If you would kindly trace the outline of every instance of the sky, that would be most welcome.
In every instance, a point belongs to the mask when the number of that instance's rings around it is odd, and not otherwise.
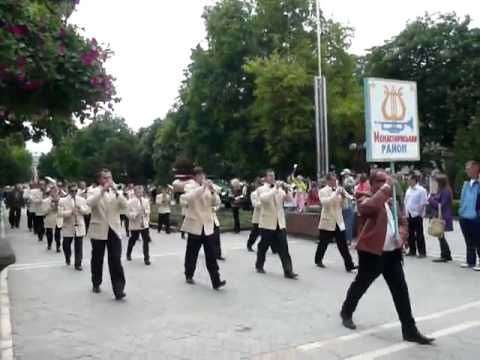
[[[204,41],[205,35],[204,23],[201,17],[204,6],[213,4],[216,0],[136,0],[135,2],[114,0],[81,0],[76,12],[71,16],[71,22],[85,28],[85,35],[107,44],[116,54],[107,64],[107,71],[117,79],[116,84],[118,95],[122,98],[122,102],[116,105],[115,113],[125,118],[132,129],[149,126],[155,118],[164,117],[175,102],[185,69],[190,62],[191,49]],[[480,28],[480,2],[469,0],[407,0],[399,1],[371,0],[367,1],[351,0],[320,0],[320,5],[325,15],[354,28],[355,32],[351,52],[361,54],[373,46],[380,45],[400,32],[408,21],[422,15],[427,11],[431,13],[455,11],[459,15],[469,14],[473,19],[473,25]],[[28,147],[31,152],[48,152],[52,146],[49,140],[36,144],[29,142]]]

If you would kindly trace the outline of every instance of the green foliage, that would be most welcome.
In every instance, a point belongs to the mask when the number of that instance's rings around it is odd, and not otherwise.
[[[461,189],[466,176],[464,168],[465,163],[470,160],[475,160],[480,162],[480,139],[480,112],[467,127],[459,129],[456,136],[454,149],[455,153],[455,189],[459,195],[461,190]]]
[[[15,134],[7,138],[0,139],[0,185],[13,185],[17,183],[28,182],[31,178],[32,155],[25,149],[25,145],[23,141],[23,136],[20,134]]]
[[[316,42],[314,0],[224,0],[206,9],[204,16],[206,25],[208,46],[195,48],[177,104],[165,120],[164,125],[159,131],[154,148],[154,166],[161,178],[171,172],[172,164],[180,154],[205,167],[209,174],[224,177],[241,176],[251,178],[267,167],[275,167],[282,176],[289,171],[293,162],[299,162],[307,175],[313,175],[315,160],[314,101],[313,78],[317,73]],[[347,53],[352,30],[333,21],[323,19],[324,35],[324,67],[329,83],[328,89],[331,131],[331,142],[334,146],[333,159],[339,165],[350,165],[349,158],[345,151],[350,142],[364,142],[358,127],[362,120],[360,81],[355,77],[356,69],[355,57]]]
[[[365,75],[418,81],[419,111],[423,144],[433,142],[451,148],[458,130],[466,127],[472,121],[472,116],[478,113],[480,91],[478,84],[480,80],[480,28],[470,28],[471,19],[467,16],[462,20],[454,14],[427,15],[409,23],[401,33],[382,46],[373,48],[366,59]]]
[[[0,135],[22,131],[25,138],[39,139],[46,134],[55,142],[74,127],[71,120],[73,115],[82,121],[103,109],[112,107],[112,101],[116,100],[112,77],[105,72],[104,63],[111,54],[110,50],[99,45],[96,40],[84,38],[77,27],[66,23],[78,0],[1,0],[0,8]]]
[[[40,176],[56,176],[61,179],[72,180],[86,180],[91,182],[95,181],[95,174],[98,169],[105,167],[110,169],[116,181],[125,183],[130,182],[142,183],[146,182],[140,138],[130,130],[123,119],[106,114],[90,124],[88,127],[78,130],[63,141],[60,145],[56,147],[47,155],[42,157],[39,164]]]

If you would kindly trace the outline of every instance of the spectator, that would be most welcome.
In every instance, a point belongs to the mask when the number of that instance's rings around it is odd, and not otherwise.
[[[449,232],[453,231],[453,218],[451,204],[452,206],[452,191],[449,185],[447,176],[443,175],[436,176],[436,181],[438,185],[438,192],[435,194],[431,194],[429,198],[429,204],[434,208],[434,212],[438,217],[438,209],[441,208],[442,217],[445,223],[445,231]],[[452,260],[450,249],[444,234],[439,239],[441,254],[439,259],[432,260],[434,262],[441,263],[448,262]]]
[[[8,193],[6,204],[7,208],[9,208],[9,221],[12,229],[15,228],[19,228],[21,216],[21,209],[24,205],[24,201],[23,197],[22,186],[18,183],[13,190]]]
[[[405,196],[405,209],[408,222],[408,227],[409,235],[408,239],[409,245],[409,252],[406,256],[415,256],[418,248],[418,258],[426,258],[426,250],[423,223],[423,219],[427,202],[427,192],[424,187],[419,184],[419,177],[415,174],[411,174],[408,181],[409,187]]]
[[[475,161],[470,161],[465,164],[465,169],[470,181],[466,181],[463,186],[461,196],[461,200],[459,212],[461,229],[466,243],[466,263],[461,265],[464,268],[471,268],[476,271],[480,271],[480,266],[477,266],[477,255],[480,257],[480,185],[479,181],[480,167],[479,163]]]
[[[307,206],[318,206],[320,205],[320,201],[318,193],[319,189],[318,187],[318,183],[314,181],[313,180],[310,184],[310,188],[308,192],[307,201]]]

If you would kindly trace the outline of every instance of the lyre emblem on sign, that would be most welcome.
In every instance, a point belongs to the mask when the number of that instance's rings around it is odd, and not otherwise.
[[[405,121],[407,113],[407,108],[403,96],[403,87],[388,86],[384,85],[384,97],[381,108],[381,112],[383,117],[383,121],[378,121],[374,123],[380,124],[383,131],[396,134],[403,132],[407,127],[413,130],[414,126],[412,117],[407,121]]]
[[[403,98],[402,89],[401,87],[397,89],[393,86],[389,89],[389,87],[385,85],[385,98],[382,105],[382,113],[385,120],[390,121],[402,121],[406,114],[406,107]]]

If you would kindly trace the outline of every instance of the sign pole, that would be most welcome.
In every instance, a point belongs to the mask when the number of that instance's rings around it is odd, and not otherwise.
[[[391,174],[393,182],[393,190],[392,188],[393,196],[393,212],[394,222],[395,238],[397,241],[400,240],[399,226],[398,219],[399,219],[398,212],[397,193],[396,189],[396,185],[394,176],[395,172],[395,164],[392,160],[392,162],[390,162],[390,166]]]

